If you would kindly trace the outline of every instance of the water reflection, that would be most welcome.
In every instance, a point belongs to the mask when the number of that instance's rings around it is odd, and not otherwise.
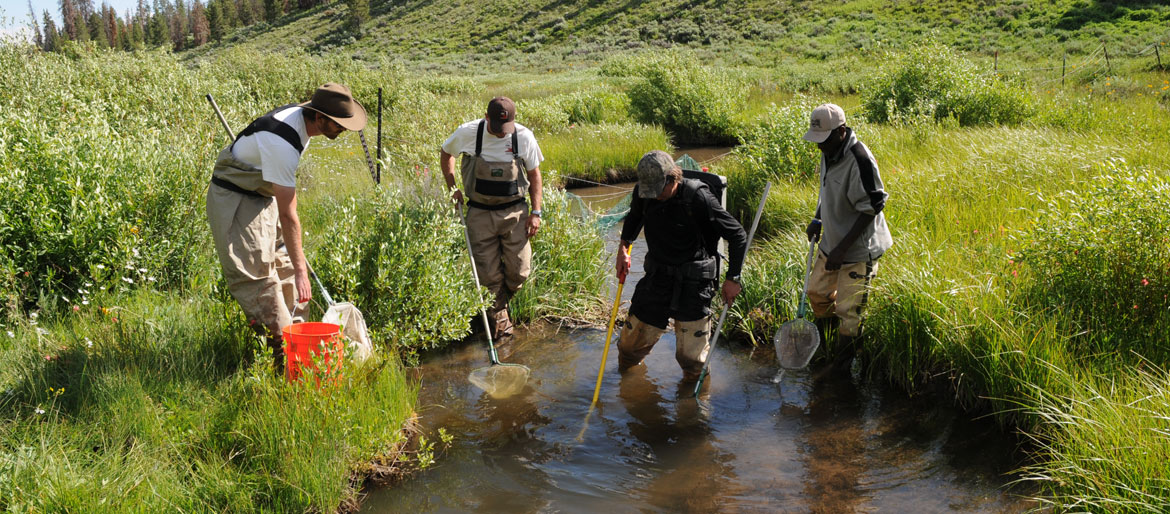
[[[736,512],[963,511],[1022,511],[1025,506],[1000,489],[1012,477],[1002,474],[1013,467],[1013,446],[990,421],[971,421],[932,397],[907,399],[903,393],[841,377],[815,382],[802,372],[786,375],[778,385],[771,382],[776,369],[771,351],[728,350],[723,344],[714,351],[707,392],[697,402],[680,383],[669,333],[658,344],[669,348],[650,353],[644,363],[620,375],[612,358],[602,385],[600,404],[587,418],[605,330],[556,331],[548,326],[518,335],[511,360],[533,369],[527,389],[513,398],[493,399],[466,383],[467,372],[488,363],[485,347],[470,343],[435,357],[422,366],[421,412],[425,431],[444,427],[457,439],[433,468],[388,489],[370,491],[362,510],[370,512]]]

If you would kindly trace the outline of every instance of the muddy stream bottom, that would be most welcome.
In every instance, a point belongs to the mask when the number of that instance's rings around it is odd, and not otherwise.
[[[469,371],[489,364],[486,347],[472,342],[431,358],[421,369],[420,409],[425,432],[434,441],[441,426],[456,439],[432,467],[393,487],[369,491],[361,507],[364,512],[934,512],[1018,512],[1030,506],[1005,487],[1018,457],[1013,441],[989,420],[973,420],[950,407],[949,399],[926,395],[913,398],[856,375],[813,379],[809,371],[789,372],[779,377],[771,348],[718,348],[712,353],[711,376],[698,401],[679,381],[681,374],[673,355],[674,337],[669,331],[643,364],[620,375],[616,369],[616,348],[611,348],[598,407],[588,414],[606,333],[604,329],[561,329],[543,325],[520,332],[501,358],[532,368],[527,389],[509,399],[492,399],[466,381]]]

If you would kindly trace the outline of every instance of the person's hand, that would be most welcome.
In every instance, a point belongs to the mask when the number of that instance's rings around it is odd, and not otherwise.
[[[808,241],[812,242],[817,240],[820,236],[822,225],[821,220],[814,218],[810,222],[806,229],[806,233],[808,237]]]
[[[452,198],[454,202],[458,205],[463,205],[463,195],[459,189],[455,188],[452,193]]]
[[[624,283],[632,262],[629,252],[629,247],[620,242],[619,243],[616,262],[616,275],[620,282]]]
[[[308,274],[306,270],[300,270],[294,272],[294,278],[297,296],[296,296],[298,304],[310,302],[312,294],[311,285]]]
[[[527,238],[531,238],[535,236],[540,228],[541,222],[541,216],[534,216],[530,215],[527,219],[526,226],[526,232]]]
[[[740,293],[742,291],[742,287],[738,282],[731,280],[725,280],[723,283],[721,292],[725,305],[731,305],[735,299]]]
[[[841,268],[846,251],[839,246],[830,252],[826,259],[825,267],[826,271],[835,271]]]

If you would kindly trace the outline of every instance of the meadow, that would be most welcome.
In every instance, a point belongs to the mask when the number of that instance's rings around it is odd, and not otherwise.
[[[408,366],[425,352],[460,342],[477,307],[461,234],[437,175],[437,146],[458,123],[480,116],[484,100],[501,93],[518,99],[518,121],[535,129],[546,155],[545,227],[534,241],[534,276],[512,304],[519,319],[603,323],[612,260],[591,220],[573,217],[564,177],[626,181],[642,152],[685,145],[737,145],[714,170],[730,177],[729,209],[747,222],[765,180],[774,185],[726,332],[735,339],[763,345],[795,309],[804,255],[803,227],[816,208],[816,148],[800,140],[810,107],[828,100],[845,106],[851,125],[876,155],[890,198],[886,212],[896,245],[883,257],[866,324],[863,375],[896,383],[910,393],[942,384],[972,413],[989,414],[1032,441],[1023,479],[1039,485],[1039,500],[1060,510],[1145,512],[1170,510],[1170,461],[1167,332],[1170,322],[1170,218],[1163,210],[1170,198],[1170,76],[1146,57],[1116,61],[1109,70],[1086,55],[1063,87],[1047,72],[1026,71],[1040,57],[1022,52],[1000,63],[962,49],[963,35],[854,56],[826,53],[849,70],[839,74],[823,60],[711,59],[711,48],[616,52],[579,65],[455,77],[388,56],[257,52],[244,46],[184,57],[160,51],[116,54],[85,49],[48,55],[17,44],[0,44],[1,88],[12,93],[0,101],[0,310],[0,390],[0,507],[13,510],[343,510],[356,507],[358,490],[404,442],[416,391]],[[205,225],[202,198],[214,153],[227,141],[202,95],[214,94],[233,128],[278,104],[303,100],[320,82],[346,82],[371,111],[379,87],[385,99],[383,183],[372,183],[356,135],[312,143],[299,175],[308,256],[334,296],[362,307],[379,349],[372,362],[346,368],[343,382],[331,393],[277,379],[220,281]]]

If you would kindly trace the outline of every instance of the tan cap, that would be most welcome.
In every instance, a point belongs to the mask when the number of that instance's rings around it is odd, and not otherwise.
[[[330,82],[319,87],[312,96],[310,101],[299,104],[305,108],[310,109],[328,117],[345,129],[355,131],[362,130],[367,122],[367,115],[365,109],[353,98],[349,88],[343,85]]]
[[[845,125],[845,114],[841,107],[835,104],[827,103],[816,107],[812,112],[810,119],[810,127],[803,138],[808,141],[816,143],[821,143],[825,141],[833,130]]]

